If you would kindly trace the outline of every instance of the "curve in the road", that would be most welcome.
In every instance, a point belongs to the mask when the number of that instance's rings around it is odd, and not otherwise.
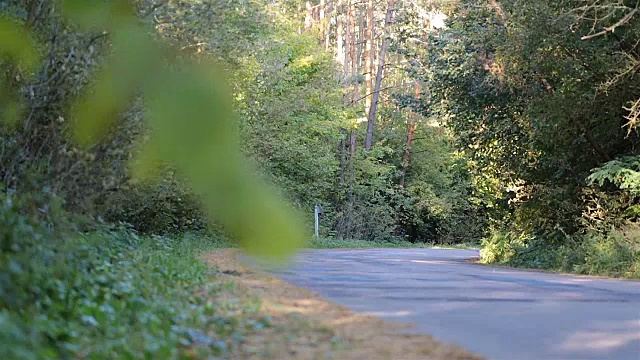
[[[640,282],[563,275],[488,267],[464,263],[465,259],[477,257],[476,250],[413,249],[371,249],[367,250],[310,250],[299,254],[290,269],[278,271],[277,275],[297,285],[311,289],[328,298],[353,310],[396,321],[412,323],[415,327],[411,331],[430,334],[496,360],[568,360],[575,359],[640,360]]]

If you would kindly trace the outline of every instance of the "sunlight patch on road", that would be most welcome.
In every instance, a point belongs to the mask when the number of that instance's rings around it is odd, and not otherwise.
[[[569,351],[573,351],[588,350],[593,351],[604,350],[610,350],[623,347],[635,342],[640,343],[640,321],[628,321],[616,324],[609,324],[601,327],[603,331],[589,331],[577,332],[568,337],[564,343],[560,346],[560,350]]]
[[[446,260],[410,260],[408,261],[413,263],[428,264],[435,264],[454,265],[459,265],[451,262],[452,261]]]
[[[395,311],[391,312],[366,312],[362,314],[365,315],[380,317],[402,317],[409,316],[413,314],[413,312],[409,311]]]

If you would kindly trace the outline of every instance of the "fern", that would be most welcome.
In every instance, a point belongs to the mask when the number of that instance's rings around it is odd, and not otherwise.
[[[592,170],[592,174],[587,179],[588,184],[592,185],[596,184],[603,187],[606,183],[610,183],[622,190],[627,191],[633,195],[640,195],[640,167],[640,156],[632,156],[630,157],[625,157],[608,162],[602,166]]]

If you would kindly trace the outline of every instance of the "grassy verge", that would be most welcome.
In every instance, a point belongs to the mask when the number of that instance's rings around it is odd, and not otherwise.
[[[217,273],[196,259],[201,253],[220,246],[219,241],[187,236],[176,238],[154,237],[139,237],[129,232],[95,232],[90,234],[59,237],[33,237],[33,241],[14,242],[13,248],[0,252],[0,356],[10,359],[73,358],[107,359],[112,358],[147,358],[160,359],[183,358],[206,358],[226,353],[248,333],[264,326],[260,319],[247,314],[255,314],[260,306],[249,302],[229,306],[224,301],[210,302],[203,294],[213,294],[224,291],[232,284],[219,281]]]
[[[497,233],[484,241],[481,253],[481,262],[485,264],[493,264],[513,267],[544,270],[585,275],[594,275],[621,278],[640,279],[640,228],[634,225],[623,229],[615,229],[605,233],[595,233],[579,234],[569,237],[561,244],[549,244],[542,239],[526,235],[509,233]]]
[[[382,248],[432,248],[455,249],[467,249],[478,248],[479,244],[469,243],[450,244],[422,243],[414,243],[406,241],[378,241],[356,240],[345,240],[330,238],[313,238],[308,245],[308,247],[314,249],[359,249]]]

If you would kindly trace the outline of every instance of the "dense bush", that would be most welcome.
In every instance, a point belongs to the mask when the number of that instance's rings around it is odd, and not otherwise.
[[[206,221],[199,210],[201,204],[238,239],[244,239],[243,245],[271,243],[270,250],[277,251],[279,242],[300,243],[304,235],[295,216],[268,190],[261,191],[264,185],[240,158],[236,136],[236,119],[222,73],[229,68],[236,75],[241,74],[240,66],[221,64],[209,60],[239,60],[217,48],[232,48],[243,42],[248,47],[256,42],[255,35],[269,32],[271,25],[266,20],[253,30],[223,33],[226,37],[213,36],[222,33],[219,24],[253,28],[258,17],[265,19],[264,6],[208,3],[185,1],[157,4],[152,1],[133,1],[131,9],[104,5],[100,17],[83,16],[93,5],[75,1],[51,1],[35,2],[15,0],[0,6],[0,16],[15,19],[15,25],[31,32],[36,43],[23,42],[24,48],[35,47],[43,56],[40,66],[26,68],[4,61],[0,63],[2,73],[11,77],[12,89],[20,95],[25,110],[13,125],[0,127],[0,180],[10,188],[21,191],[26,177],[32,173],[40,174],[41,183],[65,199],[66,208],[73,212],[116,220],[126,219],[145,232],[162,233],[204,229]],[[149,186],[129,186],[133,175],[148,175],[161,163],[169,163],[187,179],[198,200],[181,186],[153,188]],[[177,48],[200,40],[203,35],[209,40],[205,53],[186,51],[174,53]],[[255,227],[245,227],[238,218],[253,217]],[[181,21],[164,21],[179,14]],[[255,231],[251,229],[272,227],[272,231]],[[279,233],[268,241],[257,239]],[[238,200],[242,197],[251,198],[254,202]],[[101,21],[111,17],[120,21]],[[291,231],[299,233],[291,236],[285,234]]]
[[[640,278],[640,232],[637,225],[631,225],[619,230],[612,230],[606,233],[594,233],[588,234],[581,239],[576,248],[568,250],[567,259],[571,261],[564,261],[563,268],[572,270],[582,274],[595,275],[606,275],[619,277]]]
[[[156,181],[132,184],[122,188],[109,195],[103,205],[104,220],[114,223],[128,223],[137,231],[144,234],[159,234],[206,233],[209,229],[207,217],[197,197],[180,181],[176,179],[173,174],[168,173]]]

